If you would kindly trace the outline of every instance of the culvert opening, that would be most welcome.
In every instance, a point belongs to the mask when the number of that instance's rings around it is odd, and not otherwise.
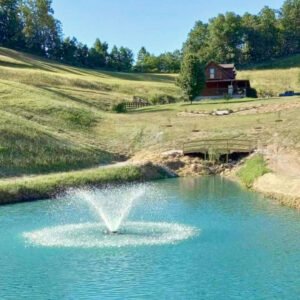
[[[218,154],[214,153],[210,154],[211,153],[207,153],[197,152],[199,153],[194,153],[186,154],[186,156],[195,158],[199,158],[205,161],[215,161],[221,163],[234,163],[238,162],[243,159],[249,156],[252,152],[234,152],[226,154],[227,153]]]

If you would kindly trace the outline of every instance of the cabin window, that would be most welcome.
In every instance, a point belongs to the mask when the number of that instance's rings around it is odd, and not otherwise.
[[[214,79],[215,77],[215,68],[210,68],[210,79]]]

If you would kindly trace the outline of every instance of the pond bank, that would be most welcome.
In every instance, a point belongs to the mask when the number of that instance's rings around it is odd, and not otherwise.
[[[173,177],[176,175],[162,166],[154,164],[147,162],[149,163],[137,164],[125,164],[114,166],[101,168],[96,168],[79,171],[60,173],[56,173],[48,175],[33,176],[29,176],[17,178],[0,180],[0,204],[10,204],[28,201],[47,199],[51,198],[73,187],[92,186],[104,186],[110,184],[120,184],[128,182],[147,181]]]
[[[254,161],[253,156],[248,159],[245,164],[239,164],[231,170],[224,173],[224,176],[241,184],[267,197],[275,200],[282,205],[288,206],[293,208],[300,209],[300,163],[298,153],[290,151],[286,149],[275,149],[270,147],[264,151],[263,159],[266,165],[265,166],[261,165],[254,166],[255,168],[248,170],[250,181],[248,185],[241,177],[241,171],[247,167],[247,161]]]
[[[189,176],[193,177],[211,175],[220,175],[244,185],[237,173],[247,165],[247,161],[251,160],[252,155],[247,159],[227,164],[215,164],[211,162],[204,161],[198,157],[194,157],[184,156],[179,150],[173,150],[162,153],[155,153],[148,151],[144,151],[138,154],[129,161],[113,165],[78,171],[35,176],[30,176],[15,178],[9,178],[0,180],[0,204],[8,204],[52,198],[61,193],[71,188],[87,186],[97,186],[99,187],[111,184],[120,184],[129,182],[146,181],[176,177],[185,177]],[[251,182],[247,187],[264,195],[269,198],[276,199],[280,204],[300,209],[300,164],[294,156],[289,155],[281,156],[284,158],[280,162],[276,161],[270,150],[265,157],[269,169],[268,172],[256,174]]]
[[[263,150],[239,161],[233,161],[228,164],[215,164],[211,162],[205,161],[198,157],[184,156],[182,152],[178,150],[173,150],[161,153],[155,153],[147,151],[143,151],[131,159],[132,162],[142,161],[146,162],[150,162],[164,166],[172,171],[181,177],[191,176],[193,177],[211,175],[221,175],[262,194],[267,197],[278,201],[280,204],[295,208],[300,209],[300,162],[298,158],[298,153],[286,151],[286,149],[282,150],[270,146],[268,149]],[[244,172],[239,171],[244,168]]]

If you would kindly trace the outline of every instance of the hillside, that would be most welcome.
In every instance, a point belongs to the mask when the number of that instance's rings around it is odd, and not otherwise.
[[[155,151],[179,147],[187,139],[211,136],[233,137],[238,136],[260,137],[264,140],[273,140],[275,131],[278,137],[282,135],[287,143],[299,148],[299,110],[299,97],[282,99],[260,100],[203,102],[191,105],[183,103],[145,108],[126,114],[116,114],[108,111],[111,104],[121,100],[130,100],[134,95],[146,97],[156,94],[167,94],[176,97],[180,95],[179,89],[174,85],[175,75],[149,74],[135,74],[117,73],[77,68],[51,62],[8,49],[0,48],[0,108],[1,112],[0,125],[0,154],[1,176],[13,176],[79,169],[112,162],[133,155],[146,148]],[[240,71],[240,77],[256,78],[251,85],[268,88],[272,85],[277,92],[287,89],[282,84],[282,77],[296,90],[299,85],[299,67],[290,70]],[[255,113],[235,114],[218,120],[214,117],[202,116],[195,112],[208,112],[214,109],[228,107],[234,109],[240,108],[247,109],[257,107],[259,115]],[[283,123],[275,123],[278,111],[282,111]]]
[[[267,94],[275,96],[285,91],[289,90],[300,91],[300,54],[287,57],[270,61],[250,67],[249,69],[238,72],[238,78],[248,79],[251,81],[251,85],[256,88],[259,94]]]
[[[113,139],[115,128],[123,125],[111,120],[114,115],[105,112],[112,103],[123,100],[131,100],[133,95],[145,97],[158,93],[162,93],[176,96],[178,91],[174,84],[174,75],[143,75],[94,71],[67,66],[47,61],[25,54],[0,47],[0,107],[1,111],[0,128],[0,151],[1,173],[7,175],[64,170],[86,167],[119,159],[119,155],[128,152],[129,145],[118,150]]]

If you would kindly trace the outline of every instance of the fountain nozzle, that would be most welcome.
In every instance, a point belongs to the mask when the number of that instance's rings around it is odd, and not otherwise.
[[[114,230],[116,231],[109,231],[109,234],[116,235],[114,234],[118,234],[118,231]]]

